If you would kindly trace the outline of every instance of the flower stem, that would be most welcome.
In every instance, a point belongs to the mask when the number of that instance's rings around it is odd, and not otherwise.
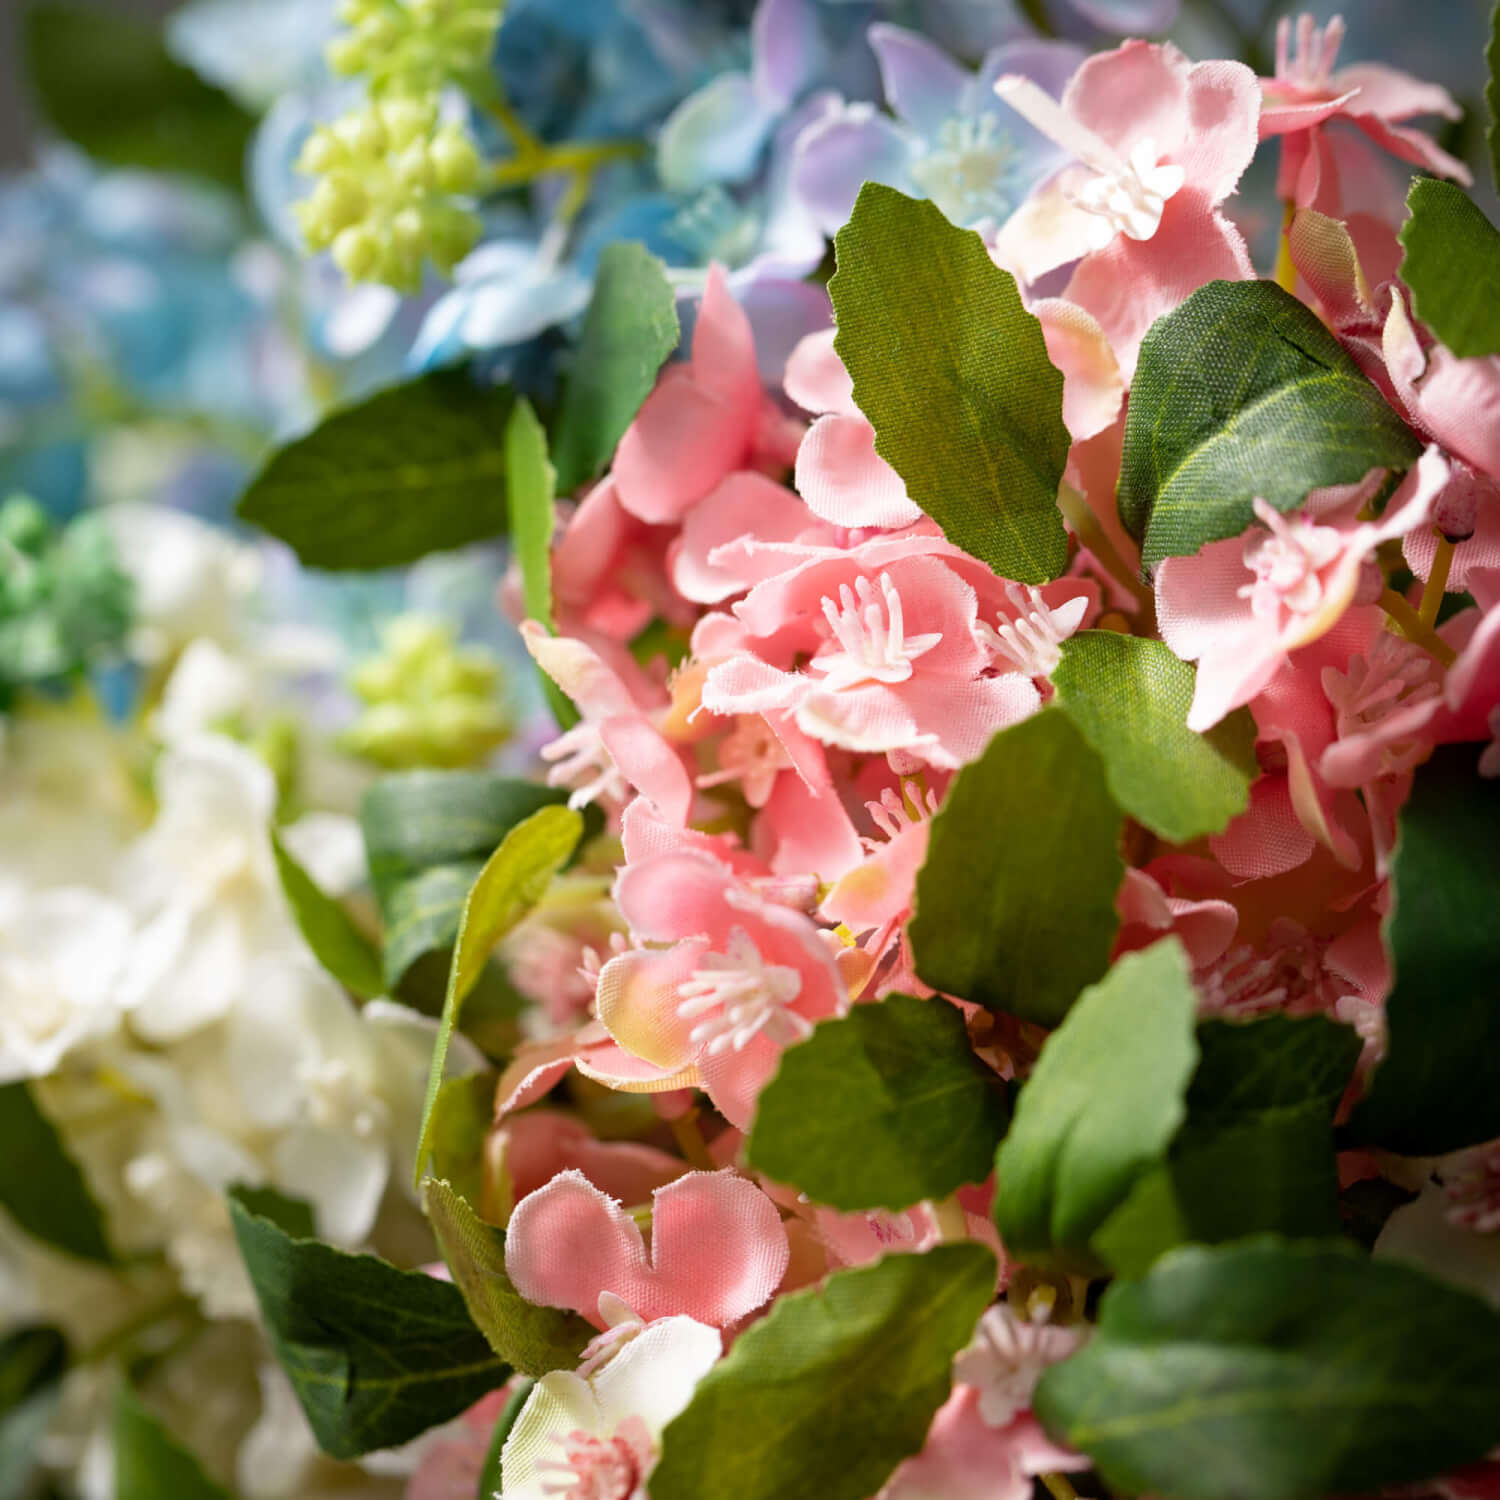
[[[1063,1474],[1055,1472],[1045,1472],[1038,1476],[1045,1487],[1056,1500],[1078,1500],[1078,1495],[1073,1485]]]
[[[674,1138],[685,1159],[697,1170],[715,1171],[718,1165],[709,1154],[705,1141],[697,1123],[698,1112],[695,1107],[684,1114],[671,1119],[669,1123]]]
[[[1290,199],[1283,203],[1283,216],[1274,275],[1277,285],[1290,294],[1296,293],[1297,269],[1292,257],[1290,243],[1290,230],[1296,211],[1295,205]]]
[[[1137,601],[1141,609],[1143,621],[1148,619],[1154,624],[1154,595],[1125,561],[1104,531],[1084,496],[1064,480],[1059,488],[1058,503],[1066,520],[1080,541]]]
[[[969,1238],[965,1213],[955,1193],[940,1201],[930,1201],[929,1205],[934,1216],[940,1237],[945,1242],[956,1242]]]
[[[1400,629],[1403,635],[1446,666],[1451,666],[1456,658],[1454,650],[1425,623],[1417,611],[1395,590],[1386,588],[1378,601],[1381,607]]]
[[[1443,597],[1446,592],[1454,554],[1454,544],[1436,526],[1437,550],[1418,608],[1418,616],[1423,625],[1430,630],[1435,625]]]
[[[515,156],[495,163],[491,170],[490,187],[501,188],[522,185],[550,173],[567,172],[582,176],[609,162],[633,159],[644,153],[644,143],[632,141],[573,142],[552,148],[535,142],[530,149],[517,151]]]

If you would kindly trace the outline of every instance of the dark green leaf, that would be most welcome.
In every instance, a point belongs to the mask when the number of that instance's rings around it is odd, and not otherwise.
[[[1387,1058],[1376,1068],[1370,1090],[1350,1123],[1357,1140],[1402,1153],[1426,1155],[1443,1153],[1500,1137],[1500,1000],[1495,981],[1500,961],[1500,785],[1477,776],[1474,745],[1443,747],[1416,774],[1412,794],[1403,811],[1391,880],[1393,907],[1384,928],[1394,967],[1394,984],[1385,1008],[1389,1037]]]
[[[75,1161],[69,1155],[54,1125],[40,1108],[29,1084],[21,1080],[0,1087],[0,1206],[16,1224],[34,1238],[84,1260],[111,1264],[114,1258],[106,1233],[103,1215]]]
[[[574,1312],[529,1304],[512,1285],[505,1268],[503,1231],[482,1221],[466,1200],[446,1182],[430,1178],[423,1183],[423,1204],[439,1246],[474,1320],[496,1354],[522,1373],[539,1376],[560,1368],[573,1369],[584,1346],[595,1336],[595,1329]]]
[[[954,1243],[921,1254],[888,1256],[870,1266],[833,1273],[819,1286],[778,1298],[767,1315],[740,1335],[731,1351],[700,1383],[689,1406],[664,1430],[661,1461],[651,1476],[651,1500],[787,1500],[793,1496],[817,1496],[821,1500],[868,1500],[902,1459],[921,1450],[932,1415],[951,1392],[950,1365],[994,1295],[995,1262],[987,1250],[973,1243]]]
[[[1164,1258],[1142,1282],[1117,1282],[1104,1296],[1096,1333],[1078,1354],[1044,1374],[1034,1405],[1049,1432],[1093,1457],[1110,1489],[1132,1494],[1148,1491],[1189,1500],[1310,1500],[1323,1495],[1362,1493],[1425,1479],[1479,1458],[1500,1440],[1500,1315],[1478,1299],[1395,1264],[1371,1260],[1344,1242],[1290,1244],[1268,1237],[1223,1247],[1181,1249]]]
[[[920,977],[935,989],[1042,1024],[1056,1024],[1082,988],[1105,972],[1118,923],[1114,902],[1125,869],[1117,849],[1122,818],[1108,791],[1102,762],[1064,712],[1051,708],[995,736],[981,758],[960,771],[932,825],[928,855],[916,884],[916,914],[909,929]]]
[[[68,1344],[61,1332],[50,1326],[33,1325],[15,1328],[0,1339],[0,1497],[25,1496],[37,1466],[37,1448],[49,1426],[61,1392],[61,1385],[68,1366]]]
[[[340,902],[323,892],[272,832],[272,846],[284,894],[300,931],[317,959],[329,973],[356,996],[369,1000],[386,993],[379,954]]]
[[[26,73],[49,124],[96,159],[109,165],[186,173],[211,179],[237,192],[243,189],[246,152],[257,122],[229,96],[168,56],[158,28],[105,7],[33,1],[26,13],[24,43]]]
[[[987,1178],[1008,1120],[1007,1100],[1000,1079],[975,1056],[961,1013],[949,1003],[893,994],[878,1004],[855,1006],[846,1018],[819,1023],[810,1039],[783,1052],[778,1073],[760,1095],[746,1156],[750,1166],[824,1204],[843,1210],[904,1209],[921,1200],[945,1198],[963,1185]]]
[[[207,1475],[197,1457],[171,1435],[128,1385],[122,1383],[117,1394],[113,1434],[116,1500],[228,1500],[229,1492]]]
[[[1163,643],[1109,631],[1084,631],[1067,641],[1053,679],[1060,703],[1103,763],[1109,789],[1120,808],[1162,837],[1178,844],[1221,830],[1248,806],[1249,783],[1257,772],[1254,723],[1247,710],[1236,711],[1204,736],[1187,729],[1185,721],[1195,686],[1195,669],[1177,658]]]
[[[230,1211],[242,1255],[255,1290],[271,1346],[293,1386],[320,1446],[333,1457],[349,1459],[378,1448],[398,1445],[455,1416],[508,1377],[509,1368],[495,1356],[469,1316],[457,1287],[417,1271],[402,1271],[372,1255],[353,1255],[311,1240],[292,1237],[271,1220],[248,1210],[238,1192],[230,1193]]]
[[[1067,562],[1068,540],[1056,499],[1070,444],[1062,416],[1062,376],[1048,359],[1040,322],[1023,307],[1013,278],[992,262],[977,232],[955,228],[931,202],[913,200],[884,185],[866,183],[836,241],[838,269],[829,285],[838,324],[836,347],[852,378],[855,400],[876,429],[876,449],[904,479],[910,498],[940,524],[949,540],[1011,579],[1038,584],[1060,575]]]
[[[241,497],[239,516],[290,545],[304,564],[327,569],[364,570],[408,564],[427,554],[504,534],[507,529],[505,432],[514,397],[507,388],[478,385],[465,368],[433,371],[327,416],[312,432],[275,452]]]
[[[1118,497],[1120,516],[1130,534],[1143,541],[1143,567],[1152,571],[1166,556],[1191,554],[1210,541],[1236,536],[1253,522],[1252,501],[1260,496],[1282,513],[1297,508],[1314,487],[1357,482],[1372,468],[1406,469],[1420,453],[1420,443],[1313,312],[1271,281],[1215,282],[1207,284],[1151,327],[1143,342],[1128,411]]]
[[[1421,177],[1414,179],[1407,200],[1409,216],[1399,235],[1405,252],[1399,275],[1412,294],[1414,313],[1459,358],[1482,357],[1500,353],[1500,234],[1469,196],[1455,184]]]
[[[273,1188],[241,1186],[236,1188],[236,1195],[241,1205],[251,1213],[270,1221],[294,1239],[316,1239],[316,1225],[313,1207],[307,1200],[289,1197]]]
[[[1088,1272],[1100,1269],[1088,1246],[1097,1229],[1128,1196],[1139,1180],[1162,1160],[1186,1113],[1184,1094],[1199,1052],[1192,1033],[1198,1000],[1183,951],[1175,939],[1166,939],[1143,951],[1123,956],[1100,983],[1086,991],[1043,1047],[1033,1073],[1020,1092],[1014,1122],[996,1157],[995,1219],[1009,1255],[1030,1263]]]
[[[564,807],[544,807],[511,829],[480,871],[464,902],[450,969],[450,976],[432,1059],[416,1157],[419,1180],[431,1148],[433,1111],[443,1079],[449,1046],[464,1001],[483,970],[494,947],[545,894],[555,875],[569,862],[582,837],[585,823],[577,811]]]
[[[679,328],[673,291],[661,262],[636,243],[623,242],[607,246],[600,255],[595,286],[559,415],[554,449],[559,491],[568,496],[602,470],[609,461],[621,436],[653,387],[659,369],[679,342]]]
[[[359,813],[372,879],[384,924],[384,971],[386,984],[393,989],[422,954],[451,945],[456,937],[464,899],[490,854],[513,826],[543,807],[564,804],[567,792],[475,771],[418,771],[382,777],[365,793]]]
[[[1093,1246],[1119,1274],[1140,1275],[1166,1250],[1186,1242],[1217,1243],[1268,1230],[1305,1238],[1339,1233],[1338,1182],[1332,1123],[1362,1047],[1354,1030],[1324,1017],[1273,1016],[1248,1024],[1212,1021],[1199,1028],[1200,1060],[1187,1093],[1187,1120],[1174,1142],[1169,1162],[1148,1174],[1093,1238]]]

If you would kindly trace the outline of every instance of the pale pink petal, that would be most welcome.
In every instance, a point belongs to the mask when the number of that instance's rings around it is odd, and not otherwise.
[[[639,713],[636,703],[625,684],[592,647],[577,639],[553,636],[542,626],[533,621],[526,621],[519,627],[526,647],[541,668],[576,705],[585,717],[597,719]]]
[[[806,335],[796,346],[787,362],[783,384],[788,397],[809,412],[817,414],[832,413],[855,415],[859,410],[854,401],[852,380],[833,346],[837,330],[831,328]]]
[[[1074,442],[1083,441],[1105,430],[1118,418],[1126,388],[1118,363],[1103,330],[1089,312],[1061,298],[1049,298],[1036,301],[1030,309],[1041,323],[1049,359],[1064,375],[1063,419]]]
[[[597,1014],[613,1039],[628,1053],[667,1073],[694,1065],[700,1048],[689,1038],[696,1022],[680,1016],[680,987],[691,979],[714,944],[708,937],[699,937],[665,950],[636,950],[615,956],[601,970],[598,989]]]
[[[1078,205],[1073,196],[1094,177],[1092,170],[1070,166],[1039,187],[1018,207],[997,233],[991,252],[996,263],[1025,283],[1033,283],[1049,272],[1076,261],[1085,252],[1099,217]]]
[[[843,924],[856,936],[875,929],[911,910],[916,876],[927,854],[929,826],[925,820],[904,829],[840,878],[819,907],[821,915],[830,921]]]
[[[1176,160],[1178,149],[1187,141],[1191,125],[1189,79],[1194,70],[1177,47],[1132,40],[1112,51],[1093,55],[1078,68],[1063,94],[1062,107],[1084,126],[1109,143],[1122,158],[1128,158],[1134,145],[1149,138],[1161,156]]]
[[[1353,91],[1325,97],[1304,98],[1289,95],[1279,96],[1272,85],[1264,91],[1259,121],[1259,136],[1263,140],[1276,136],[1304,132],[1343,112],[1346,106],[1356,97]]]
[[[1188,183],[1217,205],[1234,191],[1256,152],[1261,101],[1259,85],[1251,69],[1234,61],[1212,61],[1193,66],[1188,76],[1188,125],[1186,138],[1170,158],[1186,170]]]
[[[766,713],[795,706],[806,690],[806,680],[795,675],[780,671],[767,663],[748,656],[739,656],[711,667],[705,682],[702,702],[709,711],[721,714]]]
[[[727,476],[687,515],[670,566],[673,582],[685,597],[699,603],[717,603],[743,591],[751,581],[732,570],[709,561],[716,548],[747,534],[769,541],[795,541],[814,523],[806,505],[793,493],[761,473],[740,470]]]
[[[1211,837],[1208,843],[1215,857],[1230,874],[1242,879],[1266,879],[1303,865],[1311,856],[1317,843],[1298,818],[1292,803],[1289,781],[1285,774],[1262,775],[1251,788],[1248,811],[1233,820],[1222,834]]]
[[[599,729],[600,739],[622,775],[641,794],[656,805],[666,821],[687,824],[694,794],[692,783],[679,754],[637,711],[602,721]]]
[[[1463,111],[1447,90],[1437,84],[1426,82],[1381,63],[1364,61],[1342,68],[1334,76],[1333,85],[1342,92],[1358,89],[1358,96],[1350,113],[1369,114],[1390,121],[1397,121],[1420,115],[1438,115],[1453,120],[1461,119]]]
[[[1425,133],[1417,129],[1388,124],[1375,116],[1355,113],[1351,117],[1355,124],[1377,144],[1398,158],[1469,187],[1473,182],[1472,173],[1465,163],[1442,149]]]
[[[874,526],[897,529],[914,523],[924,514],[909,498],[902,478],[876,453],[874,428],[863,415],[821,415],[807,432],[797,455],[795,483],[811,512],[834,524],[851,529]]]
[[[753,332],[748,316],[730,292],[724,268],[716,263],[710,267],[694,327],[691,364],[694,378],[701,387],[730,408],[759,405],[760,387]]]
[[[772,871],[790,876],[811,872],[822,882],[836,880],[861,860],[863,854],[856,831],[836,792],[830,787],[819,793],[812,791],[801,777],[784,773],[777,781],[756,825],[757,848],[768,856]]]
[[[577,1170],[598,1189],[625,1203],[644,1203],[656,1189],[681,1176],[686,1169],[682,1161],[650,1146],[631,1141],[599,1141],[579,1119],[546,1108],[527,1111],[511,1117],[492,1140],[496,1156],[501,1159],[517,1203],[567,1170]]]

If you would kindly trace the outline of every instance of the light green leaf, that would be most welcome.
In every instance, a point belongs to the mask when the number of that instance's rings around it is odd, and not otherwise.
[[[989,1252],[975,1243],[953,1243],[919,1254],[892,1254],[870,1266],[833,1273],[819,1286],[777,1298],[766,1316],[739,1335],[731,1352],[702,1379],[689,1405],[663,1433],[661,1462],[651,1475],[651,1500],[787,1500],[794,1496],[817,1496],[821,1500],[865,1500],[876,1493],[901,1460],[921,1450],[932,1416],[951,1391],[951,1360],[968,1342],[979,1317],[994,1295],[995,1264]]]
[[[680,341],[675,296],[662,263],[637,243],[622,242],[609,245],[600,254],[595,286],[560,409],[554,447],[559,492],[568,496],[606,467],[622,435],[653,387],[658,371]]]
[[[544,807],[510,830],[477,876],[463,907],[451,963],[449,981],[433,1055],[416,1156],[418,1181],[431,1148],[433,1111],[444,1074],[448,1050],[464,999],[479,977],[495,945],[542,898],[555,875],[569,862],[583,835],[584,823],[580,813],[565,807]]]
[[[483,1208],[484,1147],[493,1125],[496,1074],[476,1073],[443,1080],[432,1112],[430,1167],[433,1176],[444,1180],[467,1201]]]
[[[34,0],[25,10],[23,71],[50,126],[98,161],[113,166],[185,173],[209,179],[235,192],[243,192],[247,150],[257,121],[228,95],[169,57],[158,28],[114,9]]]
[[[433,371],[327,416],[313,431],[275,452],[241,497],[237,508],[241,518],[289,544],[305,565],[336,570],[364,570],[404,565],[429,553],[504,534],[507,529],[505,432],[514,397],[507,388],[478,385],[466,368]]]
[[[1200,1060],[1187,1093],[1187,1121],[1173,1143],[1169,1162],[1146,1175],[1093,1238],[1093,1247],[1119,1274],[1140,1275],[1166,1250],[1185,1242],[1217,1243],[1268,1230],[1296,1237],[1330,1236],[1339,1233],[1338,1176],[1332,1123],[1362,1046],[1353,1029],[1324,1017],[1272,1016],[1247,1024],[1212,1021],[1199,1027]]]
[[[1454,354],[1462,358],[1482,357],[1500,353],[1500,234],[1462,188],[1433,178],[1414,178],[1407,200],[1409,215],[1399,235],[1405,252],[1399,275],[1412,294],[1414,313]]]
[[[1191,1500],[1309,1500],[1332,1494],[1359,1494],[1423,1480],[1480,1458],[1500,1440],[1500,1314],[1476,1298],[1393,1263],[1372,1260],[1344,1241],[1291,1244],[1267,1237],[1222,1247],[1181,1249],[1164,1258],[1142,1282],[1118,1282],[1105,1293],[1095,1334],[1080,1352],[1043,1375],[1034,1409],[1052,1435],[1093,1457],[1108,1488],[1125,1494],[1155,1493]]]
[[[0,1208],[29,1236],[81,1259],[108,1264],[115,1260],[108,1241],[103,1215],[75,1161],[69,1154],[55,1126],[38,1105],[32,1085],[19,1080],[0,1088]]]
[[[1118,923],[1114,902],[1125,868],[1117,850],[1122,818],[1107,789],[1103,763],[1060,709],[1048,709],[995,736],[981,758],[960,770],[932,824],[928,854],[916,884],[916,913],[909,930],[920,978],[937,990],[1045,1025],[1057,1024],[1084,986],[1104,974]]]
[[[1411,795],[1403,810],[1391,878],[1393,907],[1384,925],[1395,981],[1385,1007],[1389,1038],[1387,1057],[1376,1069],[1367,1098],[1357,1107],[1349,1128],[1356,1141],[1407,1154],[1436,1155],[1500,1137],[1500,1007],[1495,998],[1500,963],[1500,784],[1477,776],[1475,745],[1442,747],[1416,774]]]
[[[1023,307],[1013,278],[992,262],[977,232],[955,228],[931,202],[913,200],[881,184],[864,184],[849,221],[836,235],[838,269],[829,285],[838,325],[836,348],[852,377],[855,400],[874,426],[877,452],[901,475],[911,499],[938,522],[949,540],[1010,579],[1037,584],[1057,577],[1067,564],[1068,539],[1056,499],[1070,444],[1062,416],[1062,374],[1049,362],[1040,323]]]
[[[11,1497],[31,1494],[30,1484],[37,1467],[38,1447],[47,1431],[61,1395],[62,1382],[69,1363],[67,1340],[57,1328],[41,1325],[28,1325],[13,1328],[0,1339],[0,1496]]]
[[[229,1492],[208,1476],[197,1457],[173,1437],[127,1384],[121,1383],[116,1399],[113,1438],[116,1500],[228,1500]]]
[[[379,953],[340,902],[324,893],[272,832],[272,846],[284,894],[298,926],[315,957],[330,974],[356,996],[369,1000],[386,993]]]
[[[877,1004],[855,1006],[845,1018],[820,1022],[809,1039],[783,1052],[778,1071],[759,1098],[746,1158],[752,1167],[822,1203],[842,1210],[903,1209],[924,1199],[940,1199],[988,1176],[1009,1115],[1004,1087],[998,1077],[975,1056],[961,1012],[946,1002],[892,994]]]
[[[1103,760],[1108,788],[1119,807],[1158,835],[1174,843],[1186,843],[1205,834],[1219,832],[1248,806],[1249,784],[1257,772],[1254,722],[1244,709],[1229,716],[1205,736],[1187,729],[1185,720],[1195,689],[1195,668],[1179,660],[1164,643],[1108,631],[1084,631],[1064,643],[1062,660],[1052,676],[1058,699],[1089,745]]]
[[[1198,1001],[1183,951],[1176,939],[1166,939],[1143,951],[1122,956],[1101,983],[1084,992],[1059,1028],[1046,1040],[1032,1075],[1020,1091],[1014,1123],[997,1155],[994,1217],[1009,1254],[1025,1262],[1090,1273],[1101,1267],[1088,1245],[1097,1229],[1162,1158],[1186,1115],[1184,1096],[1199,1052],[1192,1033]]]
[[[1283,512],[1297,508],[1314,487],[1357,482],[1372,468],[1406,469],[1420,454],[1421,444],[1312,311],[1272,282],[1209,282],[1150,328],[1142,344],[1127,416],[1118,498],[1120,516],[1128,531],[1143,543],[1143,567],[1151,571],[1167,556],[1193,554],[1206,543],[1238,535],[1252,523],[1256,496]]]
[[[473,1318],[495,1353],[517,1370],[536,1377],[560,1368],[572,1369],[596,1330],[574,1312],[532,1305],[513,1287],[505,1267],[503,1231],[481,1220],[466,1200],[444,1181],[428,1177],[422,1188],[423,1206],[445,1260]]]
[[[313,1240],[294,1238],[272,1220],[250,1211],[235,1191],[228,1199],[235,1232],[274,1353],[290,1380],[321,1448],[335,1458],[351,1459],[379,1448],[396,1446],[453,1417],[508,1379],[509,1367],[495,1356],[470,1318],[458,1287],[418,1271],[402,1271],[375,1256],[349,1254]]]
[[[567,792],[475,771],[417,771],[383,777],[372,785],[361,800],[360,817],[372,880],[384,925],[384,975],[387,986],[393,989],[422,954],[451,945],[457,934],[463,902],[490,853],[514,826],[543,807],[564,804]]]

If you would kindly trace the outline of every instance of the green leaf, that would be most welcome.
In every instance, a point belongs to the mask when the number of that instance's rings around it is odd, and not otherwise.
[[[746,1154],[749,1165],[825,1204],[843,1210],[904,1209],[923,1199],[944,1199],[964,1184],[986,1179],[1008,1121],[1008,1106],[1002,1081],[975,1056],[961,1012],[944,1000],[925,1001],[894,993],[878,1004],[856,1006],[845,1018],[820,1022],[809,1039],[783,1052],[778,1072],[760,1096]]]
[[[1143,543],[1143,567],[1152,571],[1166,556],[1191,554],[1209,542],[1239,535],[1253,520],[1252,501],[1260,496],[1282,513],[1297,508],[1314,487],[1357,482],[1373,467],[1405,469],[1420,455],[1420,443],[1311,310],[1271,281],[1214,282],[1207,284],[1151,327],[1142,344],[1127,417],[1118,498],[1120,516],[1128,531]]]
[[[231,98],[170,57],[157,27],[93,5],[32,3],[26,11],[24,27],[25,74],[50,125],[98,161],[116,166],[185,173],[208,178],[238,193],[243,190],[247,149],[257,121]]]
[[[378,1448],[396,1446],[455,1416],[507,1379],[509,1368],[495,1356],[469,1316],[458,1288],[419,1271],[402,1271],[375,1256],[349,1254],[313,1240],[294,1238],[270,1219],[250,1210],[237,1189],[229,1194],[231,1218],[274,1353],[289,1378],[321,1448],[335,1458],[351,1459]]]
[[[601,471],[609,461],[623,433],[653,387],[658,371],[677,345],[680,336],[674,293],[662,263],[637,243],[623,242],[607,246],[600,255],[594,290],[561,404],[554,447],[559,492],[568,496]]]
[[[1022,305],[1013,277],[993,264],[977,232],[955,228],[931,202],[913,200],[886,186],[867,182],[836,242],[838,268],[829,285],[838,325],[836,348],[853,380],[854,398],[875,429],[877,450],[904,479],[910,498],[939,523],[949,540],[1010,579],[1037,584],[1057,577],[1067,564],[1068,538],[1056,500],[1070,444],[1062,416],[1062,375],[1048,360],[1041,325]]]
[[[1027,1262],[1092,1273],[1099,1263],[1088,1247],[1097,1229],[1162,1158],[1186,1115],[1185,1094],[1198,1054],[1193,1031],[1198,999],[1181,945],[1167,938],[1142,951],[1122,956],[1101,983],[1085,991],[1059,1028],[1045,1041],[1032,1075],[1020,1091],[1014,1122],[997,1155],[994,1217],[1009,1255]]]
[[[585,830],[582,816],[571,808],[544,807],[510,830],[481,870],[464,903],[450,969],[449,981],[433,1054],[416,1156],[418,1181],[431,1148],[433,1110],[443,1079],[448,1050],[464,999],[481,974],[493,948],[545,894],[555,875],[569,862]]]
[[[316,1238],[315,1214],[312,1205],[306,1200],[290,1197],[272,1188],[240,1186],[235,1189],[239,1203],[251,1213],[267,1219],[293,1238],[311,1240]]]
[[[62,1381],[68,1367],[68,1342],[58,1329],[41,1325],[15,1327],[0,1339],[0,1496],[12,1497],[30,1494],[29,1485],[36,1471],[38,1446],[46,1433],[61,1394]]]
[[[1443,747],[1416,774],[1412,793],[1403,810],[1391,878],[1393,908],[1384,925],[1395,980],[1385,1008],[1389,1037],[1387,1057],[1375,1070],[1369,1092],[1350,1122],[1356,1140],[1410,1155],[1440,1154],[1500,1137],[1500,1009],[1494,984],[1500,961],[1500,785],[1477,776],[1474,745]]]
[[[729,1354],[700,1382],[688,1407],[664,1430],[660,1463],[651,1476],[651,1500],[786,1500],[792,1496],[818,1496],[822,1500],[864,1500],[876,1493],[901,1460],[921,1450],[932,1415],[951,1392],[951,1360],[968,1342],[979,1317],[994,1295],[995,1264],[989,1252],[975,1243],[953,1243],[917,1255],[890,1255],[870,1266],[833,1273],[820,1286],[779,1297],[765,1317],[740,1334]]]
[[[492,1128],[496,1082],[495,1073],[477,1073],[445,1079],[439,1089],[432,1113],[430,1169],[434,1176],[444,1180],[467,1201],[483,1206],[484,1146]]]
[[[365,792],[359,813],[372,879],[384,926],[384,974],[387,987],[394,988],[422,954],[451,945],[457,934],[463,903],[486,859],[512,827],[543,807],[564,804],[567,791],[475,771],[416,771],[382,777]]]
[[[107,1264],[114,1262],[101,1211],[74,1159],[69,1155],[55,1126],[41,1109],[28,1082],[17,1081],[0,1087],[0,1206],[19,1227],[34,1238],[81,1259]]]
[[[1250,782],[1257,773],[1254,723],[1247,710],[1236,711],[1204,736],[1187,729],[1185,720],[1195,689],[1195,669],[1177,658],[1164,643],[1108,631],[1084,631],[1064,642],[1062,660],[1052,677],[1058,699],[1086,741],[1103,761],[1108,788],[1119,807],[1158,835],[1174,843],[1186,843],[1205,834],[1219,832],[1247,807]]]
[[[423,1205],[444,1258],[474,1320],[495,1353],[515,1369],[536,1377],[560,1368],[572,1369],[596,1330],[573,1311],[536,1306],[526,1301],[512,1284],[505,1269],[504,1232],[480,1219],[468,1202],[445,1181],[429,1177],[422,1186]]]
[[[1487,357],[1500,352],[1500,234],[1468,195],[1454,184],[1421,177],[1414,179],[1407,200],[1409,215],[1399,234],[1405,252],[1399,275],[1412,293],[1414,313],[1457,357]]]
[[[430,553],[505,534],[507,526],[505,433],[514,397],[507,388],[479,385],[466,368],[433,371],[329,415],[311,432],[275,452],[238,501],[238,514],[289,545],[305,565],[336,570],[365,570],[404,565]]]
[[[1104,974],[1118,923],[1114,902],[1125,869],[1117,849],[1122,819],[1107,789],[1103,764],[1065,713],[1050,708],[995,736],[980,759],[960,770],[932,824],[928,854],[916,884],[916,912],[909,929],[919,976],[934,989],[1050,1026],[1062,1018],[1082,987]]]
[[[1372,1260],[1344,1242],[1289,1244],[1267,1237],[1224,1247],[1176,1250],[1140,1282],[1118,1282],[1104,1295],[1098,1328],[1082,1350],[1042,1376],[1034,1407],[1050,1433],[1093,1457],[1109,1489],[1130,1494],[1150,1492],[1192,1500],[1310,1500],[1323,1495],[1366,1493],[1427,1478],[1480,1458],[1500,1440],[1500,1314],[1476,1298],[1393,1263]]]
[[[340,902],[324,893],[272,832],[272,846],[284,894],[301,933],[316,958],[331,975],[356,996],[368,1000],[386,993],[379,954]]]
[[[197,1457],[168,1432],[129,1386],[122,1382],[117,1393],[113,1431],[116,1500],[231,1500],[227,1491],[207,1475]]]
[[[1361,1041],[1351,1028],[1321,1016],[1299,1018],[1273,1016],[1247,1024],[1212,1021],[1199,1027],[1200,1060],[1187,1093],[1187,1121],[1173,1143],[1170,1162],[1148,1174],[1093,1238],[1093,1246],[1119,1274],[1140,1275],[1169,1248],[1188,1242],[1217,1243],[1268,1230],[1299,1237],[1332,1236],[1339,1232],[1338,1176],[1332,1122],[1359,1057]]]

